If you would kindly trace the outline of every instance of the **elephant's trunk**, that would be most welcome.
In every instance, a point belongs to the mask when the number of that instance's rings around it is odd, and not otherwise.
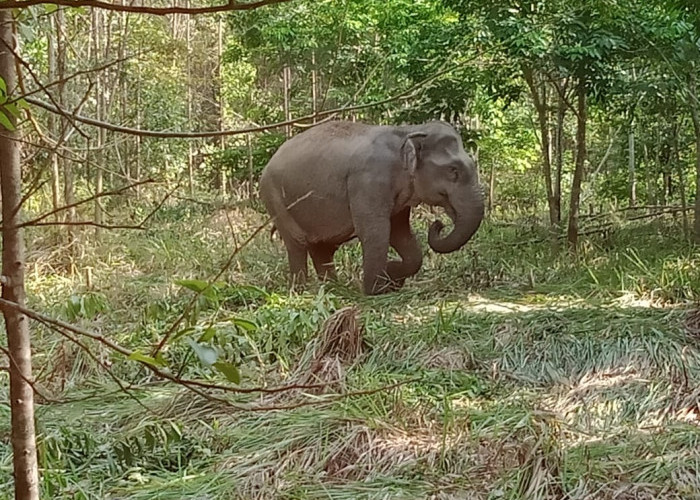
[[[454,226],[453,230],[447,235],[441,238],[440,234],[445,225],[440,220],[436,221],[429,227],[428,241],[429,245],[435,252],[442,253],[449,253],[457,250],[467,243],[480,226],[484,216],[484,203],[483,196],[478,188],[475,188],[473,193],[469,200],[458,203],[452,203],[452,207],[447,207],[446,210],[453,222]]]

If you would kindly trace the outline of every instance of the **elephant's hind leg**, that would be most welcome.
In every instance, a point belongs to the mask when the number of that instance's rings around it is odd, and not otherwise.
[[[287,251],[291,277],[293,286],[297,285],[301,285],[306,282],[308,269],[307,266],[308,255],[306,246],[298,242],[287,233],[280,230],[280,234],[284,242]]]
[[[335,279],[336,275],[334,263],[334,255],[338,247],[335,245],[323,243],[310,245],[309,250],[315,269],[320,279],[324,280],[329,279]]]
[[[387,272],[390,278],[397,288],[403,286],[405,279],[416,274],[419,271],[422,264],[422,250],[417,240],[410,227],[410,209],[406,209],[393,217],[391,221],[391,229],[390,244],[397,251],[401,258],[401,261],[393,260],[387,264]]]

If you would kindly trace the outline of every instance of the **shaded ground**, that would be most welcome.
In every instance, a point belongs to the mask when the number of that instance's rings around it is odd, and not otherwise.
[[[332,404],[272,412],[236,412],[173,387],[154,383],[143,369],[94,345],[94,353],[111,363],[114,374],[137,385],[138,401],[123,394],[95,362],[71,344],[42,328],[35,328],[36,362],[42,387],[57,398],[87,398],[78,402],[38,406],[44,490],[46,498],[511,498],[698,498],[700,489],[700,339],[683,326],[700,290],[700,258],[678,238],[672,221],[620,228],[603,239],[586,241],[578,259],[552,253],[549,243],[518,244],[546,234],[534,227],[486,225],[472,246],[457,254],[442,256],[427,253],[424,270],[399,293],[367,299],[359,294],[359,248],[353,244],[339,254],[340,283],[321,286],[312,282],[303,294],[286,291],[286,265],[281,244],[263,232],[239,257],[218,293],[218,307],[204,306],[199,325],[216,319],[221,348],[240,364],[244,386],[285,379],[303,357],[307,345],[333,310],[356,304],[371,348],[363,360],[345,373],[347,390],[368,390],[404,380],[417,379],[394,390],[353,397]],[[233,246],[247,237],[261,218],[239,209],[228,214],[166,214],[144,235],[107,235],[99,246],[83,240],[74,261],[35,240],[30,288],[33,306],[100,331],[133,348],[148,348],[180,313],[192,294],[173,284],[176,278],[208,278],[226,261]],[[175,366],[185,363],[187,376],[206,376],[184,341],[171,345],[166,355]],[[11,473],[7,418],[0,420],[1,491],[8,491]],[[258,328],[246,332],[222,320],[233,315],[253,321]],[[90,291],[86,286],[86,267],[92,267]],[[419,218],[415,226],[422,231],[427,223]]]

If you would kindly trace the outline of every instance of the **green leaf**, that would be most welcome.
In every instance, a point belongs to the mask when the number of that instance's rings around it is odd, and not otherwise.
[[[0,92],[4,93],[2,94],[7,94],[7,86],[5,81],[1,76],[0,78]]]
[[[196,328],[192,327],[187,327],[175,333],[170,340],[170,342],[174,342],[178,340],[184,336],[194,332]]]
[[[21,118],[21,114],[20,111],[17,106],[16,103],[7,103],[9,104],[5,104],[4,108],[6,109],[13,115],[17,118]]]
[[[10,131],[14,131],[15,129],[14,125],[11,122],[4,112],[0,111],[0,125],[1,125],[6,129]]]
[[[18,109],[30,109],[30,105],[29,104],[24,98],[21,98],[16,101],[16,105]]]
[[[193,279],[184,279],[182,280],[177,280],[174,282],[175,284],[183,287],[198,293],[201,293],[209,287],[209,285],[206,281]]]
[[[128,356],[128,359],[148,364],[152,366],[165,366],[166,364],[164,359],[161,353],[158,353],[158,357],[154,358],[141,353],[136,351]]]
[[[46,13],[49,14],[50,14],[57,11],[58,9],[58,5],[49,3],[45,3],[47,4],[43,4]]]
[[[240,373],[237,367],[231,363],[223,362],[217,362],[213,364],[213,367],[221,373],[231,382],[236,384],[240,384]]]
[[[205,330],[199,339],[199,342],[209,342],[215,335],[217,331],[215,327],[210,327],[206,329]]]
[[[200,344],[191,339],[188,339],[188,342],[197,355],[203,365],[212,366],[216,362],[218,358],[218,354],[216,350],[212,347]]]
[[[247,331],[254,331],[258,329],[258,325],[255,322],[241,318],[232,318],[232,322],[237,326]]]

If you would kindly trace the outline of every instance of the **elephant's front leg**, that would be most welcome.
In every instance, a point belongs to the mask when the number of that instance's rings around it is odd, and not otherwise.
[[[393,260],[388,263],[387,268],[388,275],[396,288],[402,287],[405,279],[416,274],[420,270],[422,263],[422,250],[410,226],[410,208],[407,208],[391,218],[391,225],[390,244],[398,253],[402,260],[400,261]]]
[[[386,270],[390,239],[391,224],[390,219],[390,209],[385,198],[376,186],[369,188],[373,184],[369,183],[349,190],[355,195],[350,200],[350,205],[354,227],[361,244],[363,253],[363,286],[365,294],[370,295],[385,293],[391,290],[390,281]]]

